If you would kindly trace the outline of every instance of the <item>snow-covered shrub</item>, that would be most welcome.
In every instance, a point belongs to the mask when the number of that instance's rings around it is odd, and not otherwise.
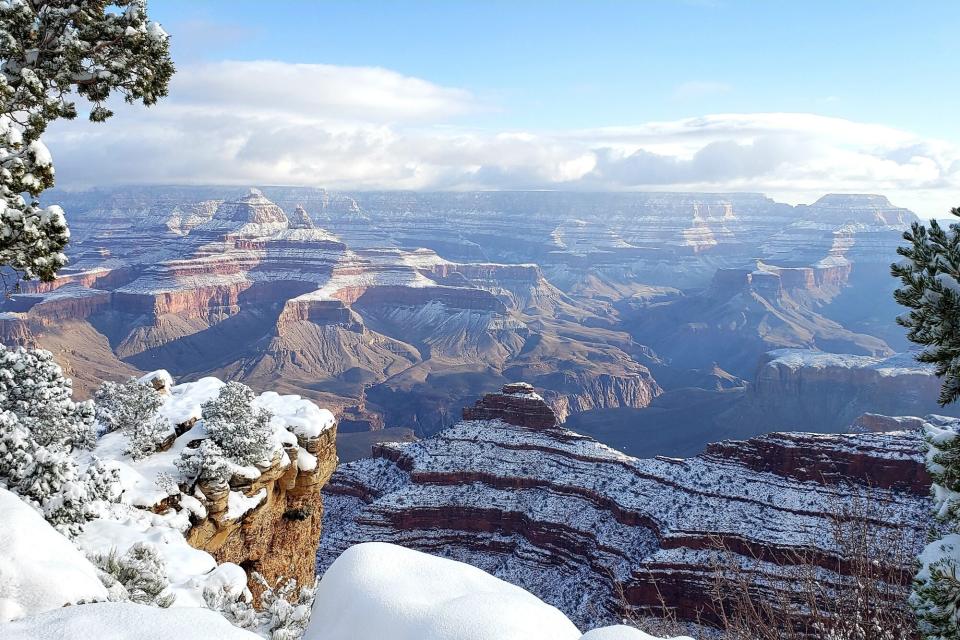
[[[98,421],[106,432],[120,430],[128,437],[128,453],[136,460],[142,459],[156,452],[161,444],[171,435],[172,427],[169,420],[158,413],[164,398],[151,386],[139,383],[134,377],[123,383],[106,382],[101,385],[96,394],[96,406],[95,413]]]
[[[271,415],[269,411],[253,408],[254,393],[249,387],[238,382],[229,382],[221,388],[218,397],[202,404],[202,415],[209,438],[214,441],[231,461],[239,465],[250,465],[262,462],[270,457],[272,445],[272,429],[270,425]]]
[[[316,589],[316,581],[311,587],[299,586],[296,579],[278,578],[273,586],[259,572],[253,572],[251,578],[263,588],[260,598],[260,609],[255,608],[249,600],[248,595],[222,587],[205,589],[203,594],[206,605],[210,608],[218,611],[236,626],[254,631],[267,640],[299,640],[306,630],[310,620]]]
[[[48,352],[42,350],[10,349],[0,346],[0,482],[43,513],[50,523],[67,535],[77,535],[82,525],[95,515],[97,500],[116,500],[118,482],[117,473],[96,462],[82,473],[71,453],[75,447],[90,447],[93,439],[93,408],[91,402],[77,403],[72,400],[72,384]]]
[[[255,609],[248,595],[223,585],[219,585],[216,587],[208,586],[204,588],[203,593],[204,602],[209,609],[219,612],[233,625],[244,629],[257,630],[261,624],[261,616]]]
[[[99,515],[100,505],[106,502],[117,502],[121,492],[118,470],[96,460],[81,474],[76,463],[69,455],[40,447],[35,455],[35,464],[27,477],[23,479],[17,487],[21,496],[38,505],[45,518],[64,535],[74,537],[80,533],[83,525]]]
[[[166,608],[173,604],[175,596],[170,590],[170,584],[163,559],[151,544],[144,542],[137,542],[122,555],[113,550],[106,554],[97,554],[90,557],[91,562],[101,571],[100,578],[111,595],[111,600],[120,600]]]
[[[0,344],[0,411],[7,411],[16,414],[22,425],[29,429],[32,438],[38,445],[46,447],[53,445],[60,446],[69,451],[72,447],[91,448],[95,440],[93,425],[94,411],[92,402],[74,402],[72,398],[72,381],[64,375],[62,368],[54,361],[51,352],[41,349],[7,348]]]
[[[214,442],[210,439],[204,439],[197,448],[185,448],[182,452],[181,456],[175,463],[177,467],[189,482],[202,481],[211,484],[220,484],[226,482],[231,474],[231,465],[227,460],[223,450]]]
[[[263,611],[263,635],[270,640],[297,640],[302,637],[309,624],[316,592],[317,582],[310,586],[298,586],[297,579],[278,579],[272,587],[261,574],[254,572],[252,576],[264,589],[261,595],[261,603]]]

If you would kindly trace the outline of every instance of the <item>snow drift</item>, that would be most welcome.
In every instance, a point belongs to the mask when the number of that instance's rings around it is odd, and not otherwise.
[[[107,599],[107,591],[98,578],[96,569],[72,543],[48,524],[40,514],[8,490],[0,487],[0,590],[0,623],[82,602],[89,602]],[[4,629],[3,638],[9,637]]]
[[[328,569],[317,590],[311,625],[303,640],[574,640],[649,640],[650,636],[629,627],[619,626],[595,630],[584,636],[564,614],[522,589],[469,565],[385,543],[370,542],[357,545],[346,550]]]

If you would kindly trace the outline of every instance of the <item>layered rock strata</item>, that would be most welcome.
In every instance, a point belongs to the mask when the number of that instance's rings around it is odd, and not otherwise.
[[[529,386],[511,385],[464,410],[464,420],[425,441],[376,445],[373,457],[340,466],[325,489],[327,509],[317,565],[323,570],[347,546],[365,540],[389,541],[474,564],[527,589],[559,608],[584,627],[659,608],[661,594],[682,619],[709,618],[718,545],[759,573],[757,584],[791,584],[789,565],[801,557],[829,573],[841,554],[830,534],[838,511],[869,504],[872,525],[885,532],[903,531],[912,545],[922,541],[930,507],[918,431],[838,435],[774,434],[740,442],[720,442],[694,458],[635,459],[560,426]]]

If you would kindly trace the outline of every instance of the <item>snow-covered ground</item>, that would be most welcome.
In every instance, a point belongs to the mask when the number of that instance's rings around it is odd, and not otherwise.
[[[0,623],[77,603],[107,600],[107,591],[99,579],[95,568],[78,548],[56,530],[35,510],[9,491],[0,486]],[[0,627],[0,637],[8,637]]]
[[[164,609],[137,604],[116,602],[67,607],[54,610],[0,627],[0,636],[7,640],[237,640],[261,640],[260,635],[232,626],[224,617],[208,609]]]
[[[651,636],[629,627],[619,625],[595,630],[583,635],[563,613],[520,588],[499,579],[473,566],[389,544],[372,542],[357,545],[345,551],[327,570],[317,591],[311,624],[303,640],[651,640]]]

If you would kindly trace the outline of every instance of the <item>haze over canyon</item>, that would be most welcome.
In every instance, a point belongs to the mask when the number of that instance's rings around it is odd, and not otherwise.
[[[4,342],[51,349],[85,397],[99,382],[164,368],[183,381],[211,375],[312,398],[338,415],[341,458],[368,456],[372,442],[426,437],[457,421],[461,407],[511,381],[528,380],[570,427],[636,456],[697,454],[708,443],[778,430],[843,431],[862,413],[921,415],[936,411],[937,381],[930,370],[914,362],[896,318],[889,268],[903,232],[917,216],[878,195],[826,195],[810,205],[790,206],[757,194],[490,192],[446,193],[378,192],[341,193],[309,188],[273,187],[250,189],[211,186],[108,188],[55,194],[71,214],[70,265],[51,283],[30,282],[2,304],[0,336]]]

